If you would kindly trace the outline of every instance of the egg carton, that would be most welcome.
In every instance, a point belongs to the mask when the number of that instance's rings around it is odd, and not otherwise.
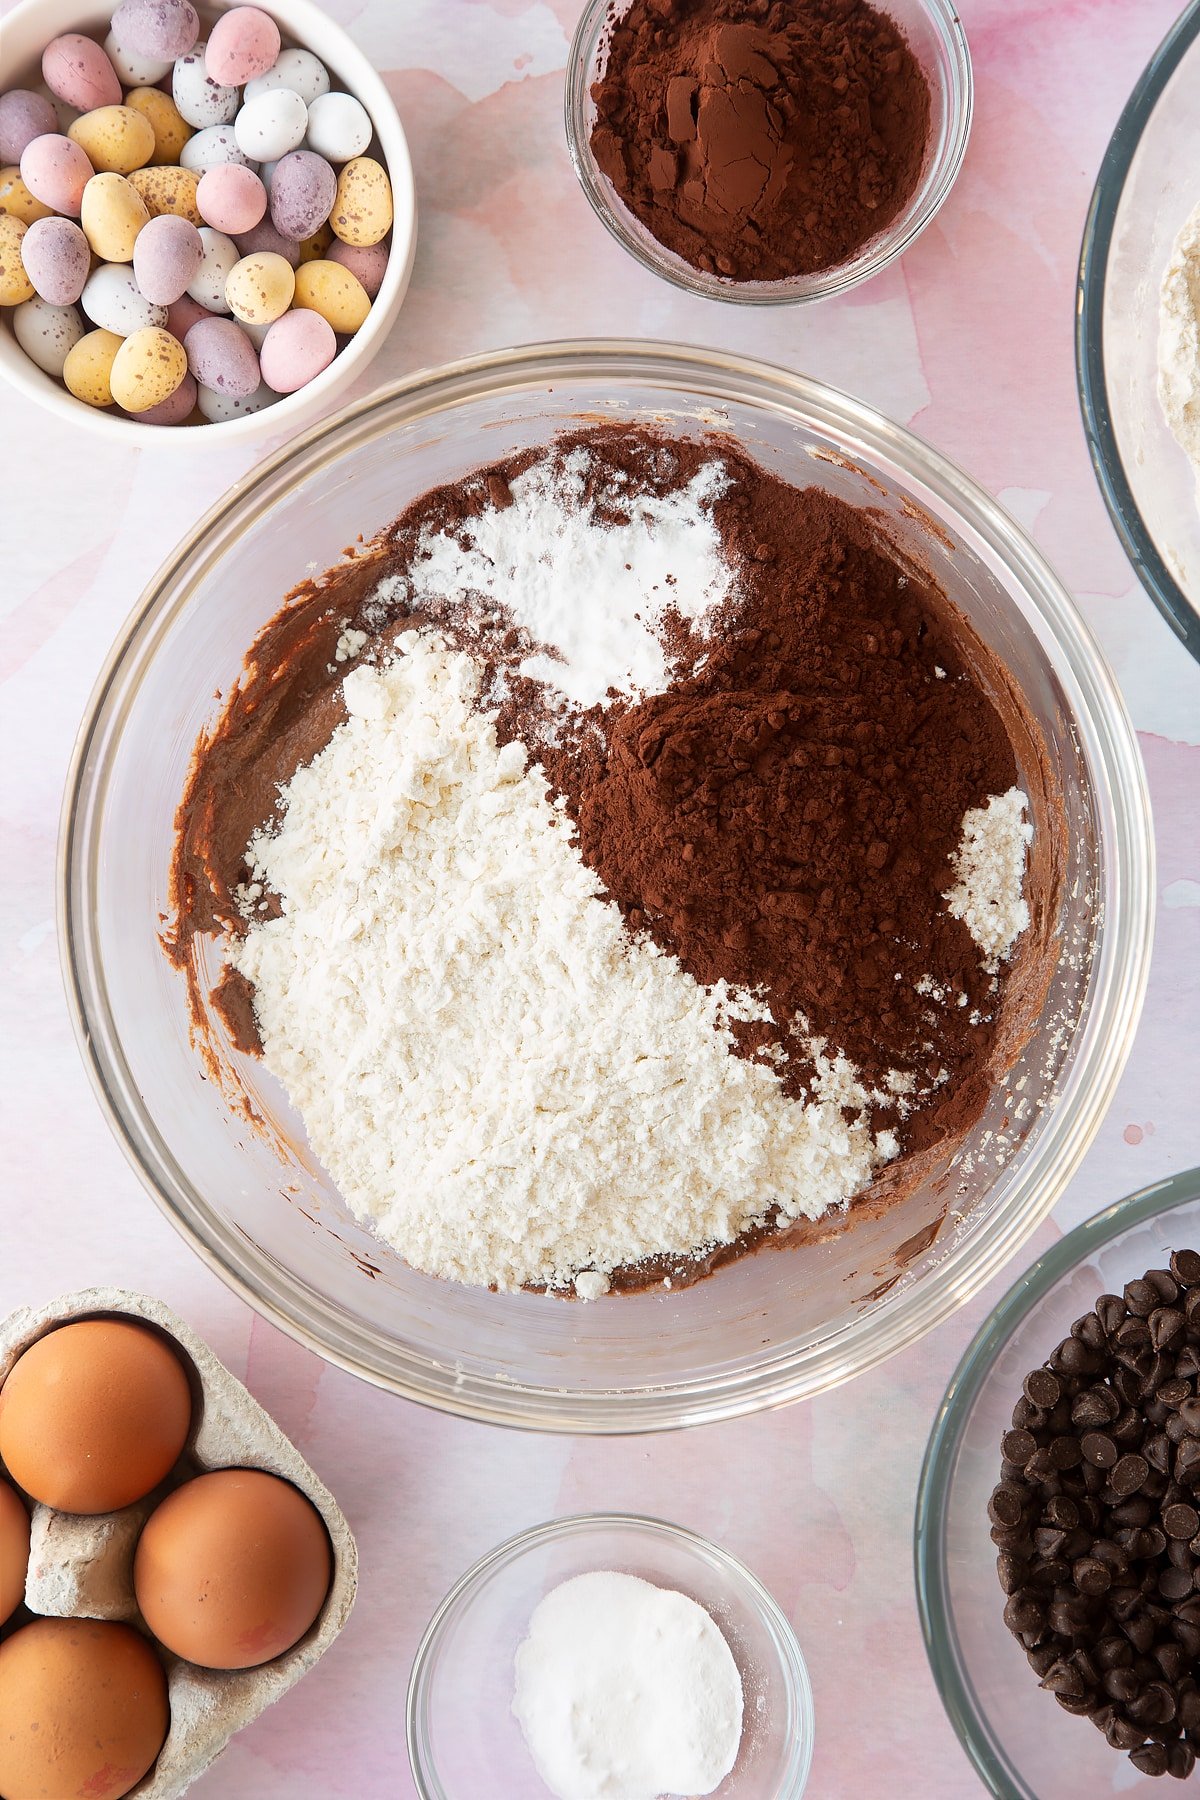
[[[181,1352],[193,1388],[193,1422],[187,1445],[171,1476],[149,1497],[116,1513],[91,1516],[71,1515],[37,1504],[33,1512],[25,1602],[33,1614],[142,1623],[133,1590],[133,1555],[144,1521],[168,1490],[197,1474],[226,1467],[255,1467],[284,1478],[303,1492],[323,1518],[331,1541],[333,1568],[330,1590],[316,1622],[297,1644],[267,1665],[239,1671],[210,1671],[174,1657],[160,1646],[168,1677],[171,1725],[154,1767],[130,1793],[129,1800],[176,1800],[206,1771],[234,1735],[298,1682],[327,1650],[346,1622],[357,1587],[357,1550],[346,1520],[330,1493],[271,1418],[196,1334],[157,1299],[113,1288],[96,1288],[69,1295],[36,1309],[21,1309],[0,1323],[0,1384],[24,1351],[54,1327],[91,1315],[127,1316],[144,1321],[169,1337]]]

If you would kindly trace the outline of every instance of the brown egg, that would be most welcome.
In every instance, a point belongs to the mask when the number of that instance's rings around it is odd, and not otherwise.
[[[72,1322],[42,1337],[21,1356],[0,1389],[0,1456],[15,1482],[40,1502],[67,1512],[91,1514],[120,1509],[145,1495],[167,1475],[182,1451],[191,1422],[191,1392],[183,1366],[165,1339],[137,1322],[98,1318]]]
[[[136,1597],[148,1628],[176,1655],[211,1669],[242,1669],[265,1663],[289,1649],[313,1624],[329,1589],[332,1556],[324,1523],[310,1502],[293,1485],[263,1471],[231,1469],[205,1474],[177,1489],[151,1515],[138,1542],[134,1570]]]
[[[42,1618],[17,1631],[0,1646],[0,1791],[7,1800],[118,1800],[134,1787],[155,1761],[167,1734],[169,1709],[166,1675],[154,1648],[128,1625],[88,1620]]]
[[[30,1545],[30,1519],[22,1500],[4,1480],[0,1477],[0,1626],[6,1623],[23,1600]]]

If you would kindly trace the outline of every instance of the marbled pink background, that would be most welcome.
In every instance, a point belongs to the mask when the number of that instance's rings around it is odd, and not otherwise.
[[[822,1401],[751,1421],[655,1440],[587,1442],[513,1436],[423,1413],[334,1371],[259,1321],[203,1269],[146,1198],[109,1136],[79,1066],[61,993],[54,922],[54,861],[60,792],[74,733],[102,658],[135,597],[178,537],[254,458],[247,453],[113,454],[4,392],[0,454],[4,531],[0,586],[0,906],[3,1194],[0,1311],[74,1287],[110,1281],[158,1293],[203,1332],[334,1487],[360,1538],[363,1588],[351,1624],[318,1673],[238,1739],[198,1791],[231,1800],[410,1797],[402,1708],[411,1655],[430,1611],[455,1576],[500,1538],[548,1516],[595,1507],[659,1512],[717,1538],[762,1575],[794,1622],[814,1675],[818,1728],[812,1799],[962,1800],[980,1789],[942,1713],[923,1654],[912,1591],[911,1519],[920,1455],[954,1361],[1004,1282],[914,1351]],[[1061,1230],[1131,1189],[1200,1160],[1200,675],[1138,590],[1103,511],[1083,445],[1072,370],[1073,283],[1085,208],[1108,135],[1133,80],[1177,12],[1172,0],[962,0],[977,71],[978,118],[963,174],[939,219],[901,264],[843,302],[767,314],[690,300],[635,268],[596,223],[573,178],[562,136],[562,70],[579,0],[329,0],[387,79],[410,136],[419,183],[420,243],[411,297],[362,387],[486,347],[584,333],[663,337],[742,350],[800,368],[869,400],[958,459],[1029,527],[1078,596],[1115,664],[1140,733],[1157,815],[1160,915],[1149,997],[1139,1039],[1110,1117],[1054,1222]]]

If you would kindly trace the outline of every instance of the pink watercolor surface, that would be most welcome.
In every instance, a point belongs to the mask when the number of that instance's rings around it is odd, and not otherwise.
[[[198,1791],[231,1800],[407,1800],[413,1793],[404,1747],[403,1700],[412,1653],[433,1606],[465,1566],[503,1537],[552,1515],[599,1507],[658,1512],[711,1536],[751,1564],[793,1619],[814,1676],[818,1727],[812,1799],[960,1800],[981,1790],[941,1711],[921,1646],[910,1571],[912,1509],[921,1456],[944,1385],[969,1337],[1016,1269],[918,1348],[816,1404],[663,1440],[600,1443],[520,1437],[433,1416],[356,1383],[261,1323],[199,1264],[145,1197],[107,1132],[78,1061],[62,997],[54,922],[55,849],[61,788],[75,731],[104,654],[144,583],[191,522],[255,459],[251,450],[175,459],[98,449],[6,391],[0,447],[4,540],[0,653],[0,1140],[7,1168],[0,1243],[0,1313],[70,1288],[112,1281],[160,1294],[211,1341],[335,1489],[362,1547],[362,1593],[348,1629],[316,1674],[238,1738]],[[729,347],[802,369],[869,400],[959,460],[1034,532],[1105,641],[1140,730],[1157,819],[1160,913],[1146,1013],[1118,1098],[1078,1178],[1023,1261],[1063,1230],[1129,1190],[1200,1160],[1200,675],[1141,594],[1108,523],[1091,474],[1078,417],[1072,364],[1073,282],[1085,210],[1107,138],[1132,82],[1176,13],[1173,0],[962,0],[977,67],[978,120],[961,179],[938,220],[900,265],[838,304],[766,314],[690,300],[634,266],[596,223],[573,178],[562,133],[562,70],[579,0],[330,0],[329,7],[384,73],[410,134],[419,187],[420,241],[412,294],[361,390],[421,367],[492,346],[574,334],[629,334]]]

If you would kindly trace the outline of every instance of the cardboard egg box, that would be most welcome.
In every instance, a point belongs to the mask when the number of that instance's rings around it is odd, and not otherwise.
[[[65,1514],[37,1503],[33,1509],[25,1604],[34,1615],[123,1621],[144,1629],[133,1592],[133,1555],[145,1520],[169,1491],[197,1474],[228,1467],[255,1467],[288,1480],[307,1497],[323,1518],[331,1542],[333,1570],[329,1593],[315,1624],[290,1651],[260,1667],[237,1671],[211,1671],[183,1661],[158,1646],[169,1678],[170,1720],[168,1735],[154,1767],[130,1793],[129,1800],[175,1800],[209,1767],[235,1734],[285,1693],[312,1668],[340,1632],[351,1610],[357,1585],[357,1549],[346,1521],[332,1496],[267,1413],[182,1320],[155,1299],[111,1287],[74,1293],[36,1309],[21,1309],[0,1323],[0,1385],[27,1347],[56,1327],[91,1315],[130,1316],[160,1330],[179,1350],[193,1390],[193,1424],[182,1456],[168,1478],[146,1498],[116,1513],[88,1516]]]

